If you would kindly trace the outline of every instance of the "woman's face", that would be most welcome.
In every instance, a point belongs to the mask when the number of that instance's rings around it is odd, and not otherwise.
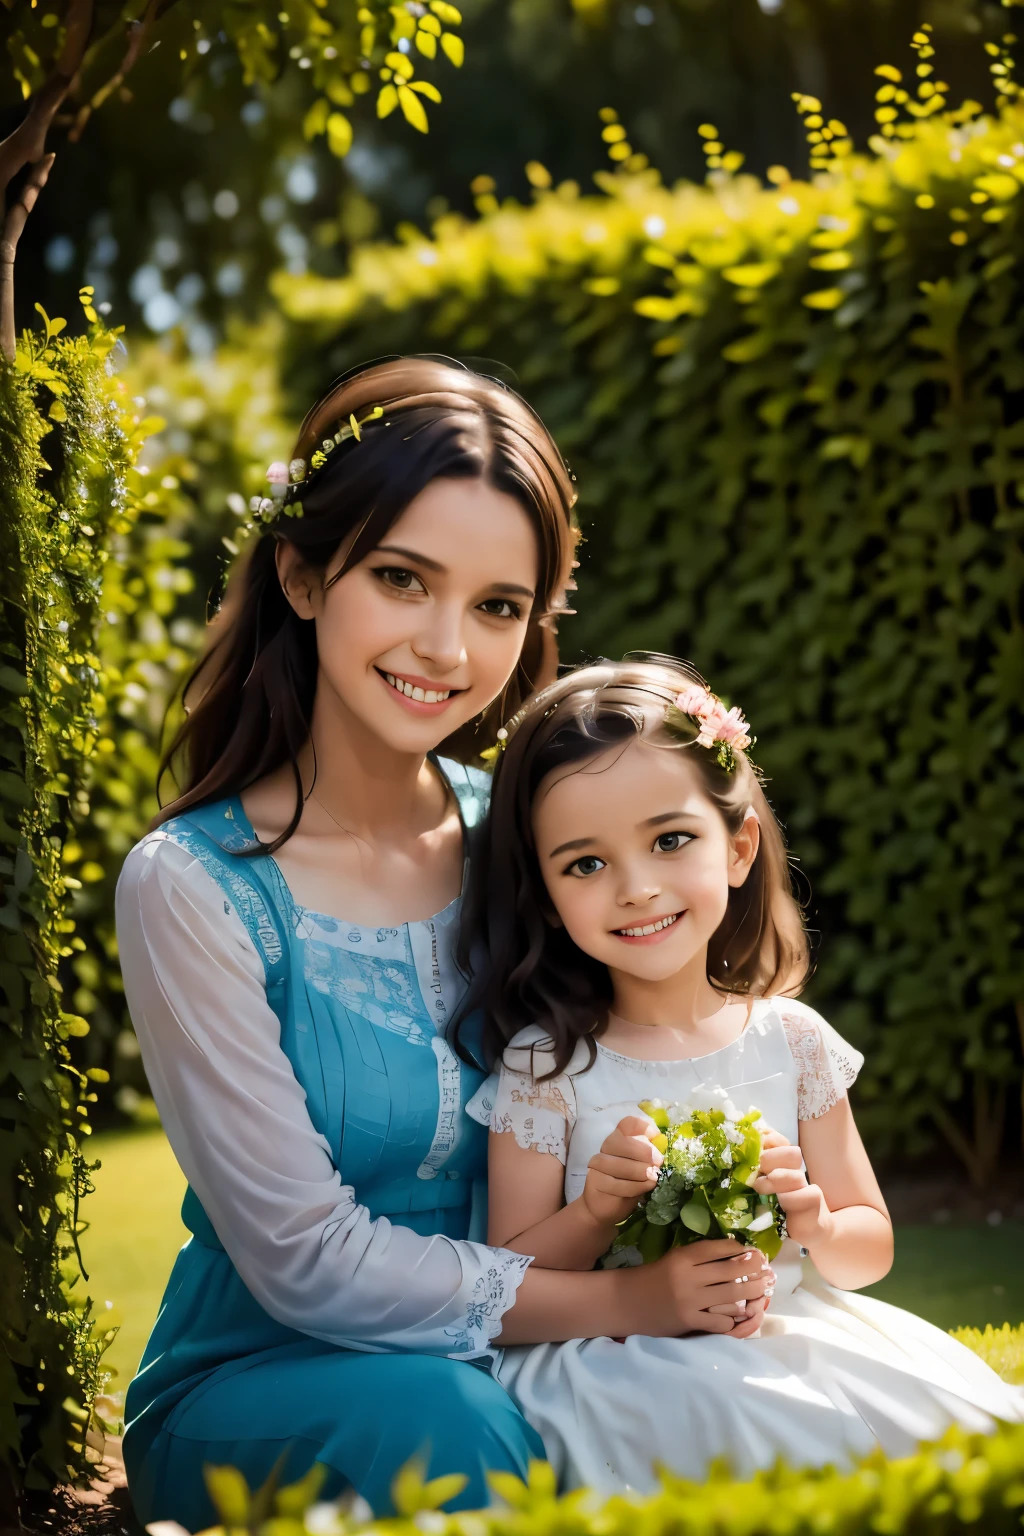
[[[537,541],[531,520],[517,500],[479,480],[439,479],[420,493],[383,537],[380,545],[332,585],[325,585],[345,561],[344,545],[321,580],[285,561],[280,572],[290,599],[302,616],[315,619],[320,669],[318,696],[326,689],[343,713],[359,722],[397,751],[424,754],[487,707],[503,691],[521,654],[540,573]]]

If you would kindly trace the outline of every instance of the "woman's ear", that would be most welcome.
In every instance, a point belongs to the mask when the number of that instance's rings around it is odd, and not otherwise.
[[[740,887],[745,883],[758,852],[760,841],[760,829],[758,816],[753,807],[748,807],[741,828],[731,839],[728,879],[729,886]]]
[[[309,621],[316,616],[318,599],[321,593],[321,585],[316,573],[305,561],[296,545],[285,539],[279,541],[275,553],[275,563],[281,587],[287,600],[299,618]]]

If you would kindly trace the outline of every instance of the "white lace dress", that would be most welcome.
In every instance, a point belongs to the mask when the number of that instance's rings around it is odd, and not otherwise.
[[[703,1479],[713,1459],[725,1457],[742,1477],[784,1458],[793,1466],[845,1465],[880,1445],[889,1456],[901,1456],[955,1424],[987,1432],[997,1420],[1024,1421],[1024,1389],[1005,1384],[968,1349],[911,1313],[826,1284],[791,1239],[774,1262],[778,1286],[758,1337],[742,1340],[715,1335],[671,1339],[634,1335],[621,1344],[606,1338],[506,1349],[498,1377],[540,1434],[564,1487],[588,1484],[603,1490],[653,1488],[657,1462],[688,1478]],[[863,1060],[813,1009],[790,999],[755,1002],[747,1027],[733,1043],[705,1057],[673,1061],[637,1060],[598,1045],[596,1063],[583,1072],[588,1053],[581,1047],[564,1074],[538,1084],[550,1064],[542,1028],[523,1030],[506,1051],[500,1074],[491,1077],[467,1107],[475,1118],[564,1164],[566,1201],[580,1196],[589,1162],[613,1127],[643,1099],[682,1100],[701,1086],[725,1088],[741,1112],[755,1106],[772,1126],[797,1143],[800,1121],[819,1117],[838,1102],[855,1079]]]

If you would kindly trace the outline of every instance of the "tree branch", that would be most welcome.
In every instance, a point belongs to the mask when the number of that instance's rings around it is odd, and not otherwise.
[[[17,199],[5,212],[0,248],[0,349],[8,359],[13,358],[16,345],[13,270],[17,246],[29,214],[47,180],[55,156],[46,152],[47,135],[57,112],[74,83],[86,49],[93,21],[93,0],[69,0],[64,45],[53,73],[31,100],[27,114],[21,123],[0,145],[0,192],[5,194],[12,180],[27,166],[33,168]]]
[[[149,0],[142,20],[130,22],[127,28],[128,40],[126,50],[119,67],[106,83],[97,90],[88,101],[80,107],[68,136],[70,142],[78,142],[90,118],[124,82],[126,77],[135,66],[153,28],[177,0]]]

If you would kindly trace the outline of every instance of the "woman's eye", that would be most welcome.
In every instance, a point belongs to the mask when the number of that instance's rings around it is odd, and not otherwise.
[[[508,599],[492,598],[485,601],[478,605],[480,610],[491,616],[518,620],[521,615],[520,605]]]
[[[596,856],[582,856],[569,866],[568,873],[576,877],[585,877],[593,874],[605,867],[605,862]]]
[[[425,588],[420,578],[413,572],[404,568],[385,567],[376,569],[374,573],[383,584],[394,589],[407,592],[425,592]]]
[[[679,850],[692,840],[692,835],[682,832],[670,832],[659,835],[655,845],[656,849],[664,853],[671,853]]]

